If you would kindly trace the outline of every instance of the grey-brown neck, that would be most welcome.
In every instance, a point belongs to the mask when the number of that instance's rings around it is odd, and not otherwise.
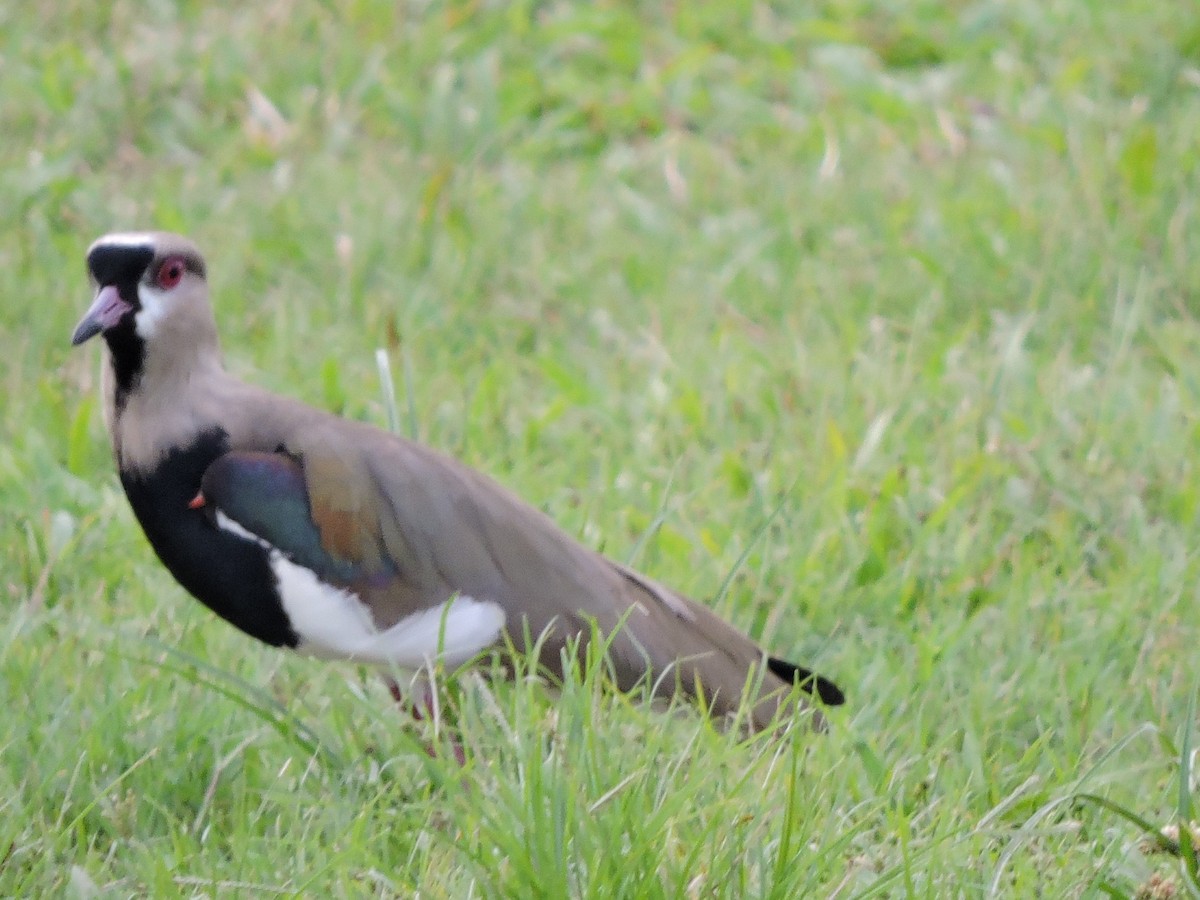
[[[128,362],[119,356],[120,350],[109,344],[105,377],[105,399],[114,453],[121,469],[151,470],[172,447],[184,446],[221,418],[222,401],[232,386],[232,379],[224,371],[217,346],[185,348],[178,357],[168,358],[151,341],[144,349],[141,367],[131,385],[123,385],[119,376]]]

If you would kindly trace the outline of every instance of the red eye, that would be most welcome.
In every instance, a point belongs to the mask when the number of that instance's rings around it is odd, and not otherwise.
[[[185,267],[183,260],[177,257],[167,259],[159,268],[156,278],[157,285],[162,289],[169,290],[178,285],[184,273]]]

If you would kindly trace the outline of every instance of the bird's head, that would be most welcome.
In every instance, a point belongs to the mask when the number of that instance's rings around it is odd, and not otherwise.
[[[88,272],[96,292],[93,302],[72,333],[72,345],[79,345],[102,333],[111,347],[132,342],[145,344],[157,339],[165,329],[185,336],[193,324],[201,327],[211,316],[208,303],[204,260],[194,244],[181,236],[161,232],[108,234],[95,241],[87,252]]]

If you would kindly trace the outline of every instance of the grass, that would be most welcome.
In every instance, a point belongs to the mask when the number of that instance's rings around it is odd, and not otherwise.
[[[10,4],[0,12],[2,162],[0,488],[4,596],[0,640],[0,896],[622,896],[1171,896],[1196,892],[1196,855],[1185,827],[1174,844],[1145,832],[1191,819],[1197,644],[1200,228],[1200,15],[1186,4],[1085,2],[567,4],[316,4],[296,0],[229,11],[213,4]],[[530,679],[492,686],[470,677],[445,691],[469,758],[465,771],[421,753],[422,735],[393,710],[382,686],[355,669],[287,657],[245,640],[186,597],[154,561],[119,492],[97,403],[97,351],[71,352],[67,336],[88,299],[81,254],[105,230],[150,226],[187,231],[207,250],[228,362],[246,377],[353,417],[388,423],[375,350],[388,351],[401,428],[496,476],[588,543],[705,599],[776,651],[836,676],[850,697],[828,736],[740,741],[689,715],[663,716],[582,678],[551,697]]]

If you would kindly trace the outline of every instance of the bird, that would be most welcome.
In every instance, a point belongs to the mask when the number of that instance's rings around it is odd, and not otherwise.
[[[100,336],[106,346],[103,382],[105,416],[120,484],[151,548],[180,586],[219,616],[259,642],[316,657],[345,660],[417,677],[437,666],[452,672],[488,653],[533,652],[550,677],[564,677],[566,654],[602,636],[607,666],[619,691],[649,684],[655,697],[689,699],[719,718],[737,720],[757,732],[799,714],[820,730],[828,726],[822,708],[844,704],[844,692],[830,679],[771,654],[704,605],[584,545],[493,479],[443,453],[364,422],[347,419],[239,380],[224,368],[204,258],[194,242],[176,233],[114,232],[94,240],[85,256],[94,299],[70,337],[74,347]]]

